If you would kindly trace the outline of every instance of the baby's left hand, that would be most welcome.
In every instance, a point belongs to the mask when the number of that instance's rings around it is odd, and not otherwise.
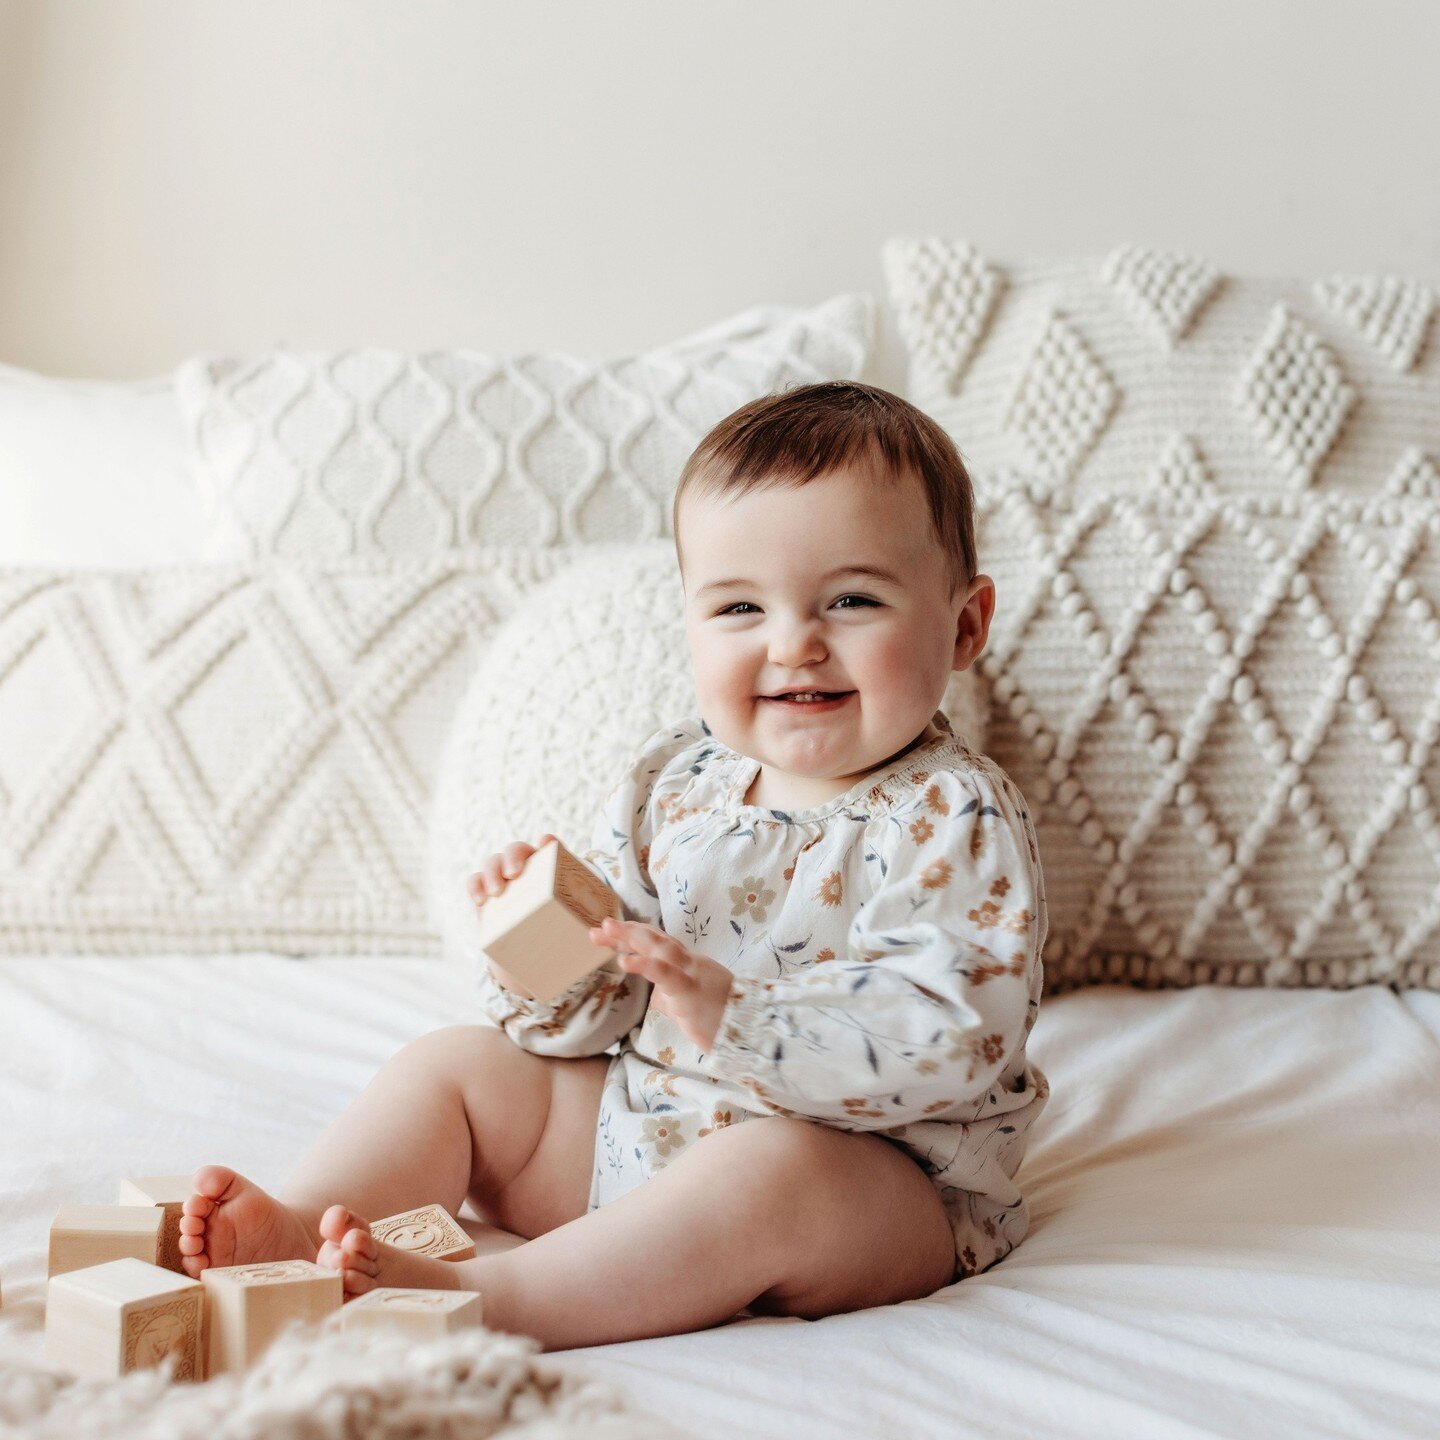
[[[652,1006],[675,1019],[682,1032],[704,1052],[708,1052],[718,1032],[721,1016],[727,1004],[733,975],[725,966],[685,948],[663,931],[651,925],[609,918],[589,931],[589,939],[598,946],[615,949],[620,967],[653,982]]]

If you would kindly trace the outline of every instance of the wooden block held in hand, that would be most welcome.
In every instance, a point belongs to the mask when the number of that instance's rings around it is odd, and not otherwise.
[[[162,1176],[119,1180],[117,1203],[126,1206],[153,1206],[161,1209],[164,1217],[158,1264],[177,1273],[184,1273],[178,1246],[179,1226],[184,1201],[194,1192],[191,1176]]]
[[[619,898],[600,876],[559,842],[551,841],[531,855],[521,875],[508,883],[500,895],[487,901],[479,912],[479,944],[489,959],[529,990],[528,998],[548,1001],[614,956],[614,951],[598,947],[589,941],[588,930],[605,918],[620,915]]]
[[[406,1338],[421,1339],[438,1338],[461,1329],[482,1325],[482,1298],[476,1292],[382,1287],[351,1300],[343,1307],[341,1323],[344,1329],[380,1327],[401,1329]]]
[[[400,1249],[448,1261],[458,1261],[473,1258],[476,1253],[474,1243],[454,1218],[442,1207],[437,1204],[399,1213],[372,1223],[371,1231],[375,1239]]]
[[[66,1204],[59,1210],[50,1228],[48,1272],[51,1277],[127,1257],[158,1265],[163,1243],[164,1213],[158,1209],[124,1205]]]
[[[302,1259],[204,1269],[201,1276],[207,1299],[207,1369],[209,1375],[242,1370],[262,1353],[285,1326],[295,1319],[316,1324],[343,1304],[343,1280],[340,1272]]]
[[[77,1375],[107,1378],[161,1363],[172,1352],[177,1355],[176,1379],[185,1380],[204,1379],[204,1290],[200,1282],[131,1257],[58,1274],[49,1281],[45,1323],[46,1360]]]

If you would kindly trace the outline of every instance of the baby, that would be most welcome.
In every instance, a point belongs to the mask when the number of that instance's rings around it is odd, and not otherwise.
[[[976,565],[970,480],[954,445],[936,423],[899,397],[866,385],[827,382],[760,399],[731,414],[704,438],[679,477],[673,519],[699,710],[654,734],[607,800],[585,858],[619,894],[623,915],[590,932],[611,959],[548,1003],[527,999],[498,967],[480,966],[481,1003],[495,1025],[455,1026],[426,1035],[394,1056],[302,1161],[280,1200],[223,1166],[201,1168],[181,1223],[186,1270],[299,1256],[342,1271],[347,1298],[381,1285],[478,1290],[486,1326],[534,1337],[547,1351],[692,1331],[748,1314],[817,1317],[926,1296],[1003,1258],[1027,1233],[1028,1208],[1013,1179],[1050,1087],[1025,1053],[1041,995],[1047,905],[1036,840],[1026,803],[1005,771],[954,733],[940,705],[951,672],[969,667],[985,647],[996,591]],[[475,1259],[449,1264],[377,1243],[367,1221],[434,1202],[457,1214],[467,1198],[483,1223]],[[470,879],[479,906],[519,875],[536,847],[515,841]]]

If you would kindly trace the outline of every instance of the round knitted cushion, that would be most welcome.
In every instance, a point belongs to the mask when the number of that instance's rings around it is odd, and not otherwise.
[[[531,593],[525,605],[498,629],[458,709],[437,778],[430,856],[431,903],[447,954],[459,959],[475,956],[475,913],[465,893],[465,880],[486,857],[516,838],[533,843],[548,830],[576,852],[589,846],[604,797],[628,769],[643,742],[668,722],[695,712],[697,704],[683,617],[684,599],[672,541],[601,544]],[[982,685],[970,670],[953,674],[942,705],[956,730],[983,749],[986,706]]]

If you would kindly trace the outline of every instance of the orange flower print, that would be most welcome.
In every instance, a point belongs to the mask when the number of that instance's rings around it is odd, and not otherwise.
[[[724,1109],[717,1109],[712,1112],[713,1125],[702,1127],[698,1132],[699,1137],[703,1137],[735,1123],[734,1112],[728,1108]]]
[[[848,1117],[857,1117],[883,1118],[885,1111],[873,1108],[865,1098],[852,1097],[843,1098],[841,1102]]]
[[[814,958],[815,962],[819,963],[835,959],[835,951],[828,947],[817,952]]]
[[[814,898],[818,900],[826,907],[837,907],[842,903],[843,893],[843,885],[840,871],[834,871],[825,877],[819,889]]]
[[[973,923],[983,928],[996,928],[1000,923],[1002,913],[997,905],[992,901],[986,900],[977,908],[968,911],[967,918]]]
[[[966,1245],[961,1252],[961,1259],[967,1273],[974,1273],[977,1263],[977,1258],[972,1248]]]
[[[668,1114],[645,1116],[642,1123],[642,1141],[655,1149],[660,1156],[667,1157],[685,1143],[685,1139],[678,1126]]]
[[[757,922],[764,923],[768,906],[775,898],[775,891],[764,887],[762,879],[756,876],[746,876],[739,886],[730,886],[730,897],[733,905],[732,916],[748,911],[750,918]]]
[[[911,823],[909,828],[913,841],[917,846],[922,845],[934,835],[934,828],[928,818],[921,816]]]
[[[949,883],[953,873],[953,868],[947,860],[939,858],[925,867],[921,874],[920,882],[922,887],[928,890],[944,889]]]
[[[995,880],[990,889],[990,894],[1002,897],[1007,893],[1011,883],[1006,876],[1001,876]]]
[[[1003,1037],[997,1033],[985,1037],[980,1043],[980,1050],[981,1058],[988,1064],[993,1064],[1000,1060],[1004,1053],[1004,1046]]]
[[[940,815],[948,814],[950,809],[949,804],[943,797],[938,784],[931,784],[925,793],[925,801],[931,810]]]
[[[642,1083],[647,1086],[656,1085],[663,1094],[672,1098],[679,1098],[675,1086],[676,1076],[669,1071],[656,1069],[647,1073]]]
[[[1011,971],[1010,967],[1002,963],[990,964],[981,963],[972,967],[969,974],[970,983],[977,988],[985,983],[990,979],[1009,973],[1019,973]]]
[[[637,854],[637,861],[641,870],[645,871],[648,867],[650,848],[648,844],[641,846]]]

